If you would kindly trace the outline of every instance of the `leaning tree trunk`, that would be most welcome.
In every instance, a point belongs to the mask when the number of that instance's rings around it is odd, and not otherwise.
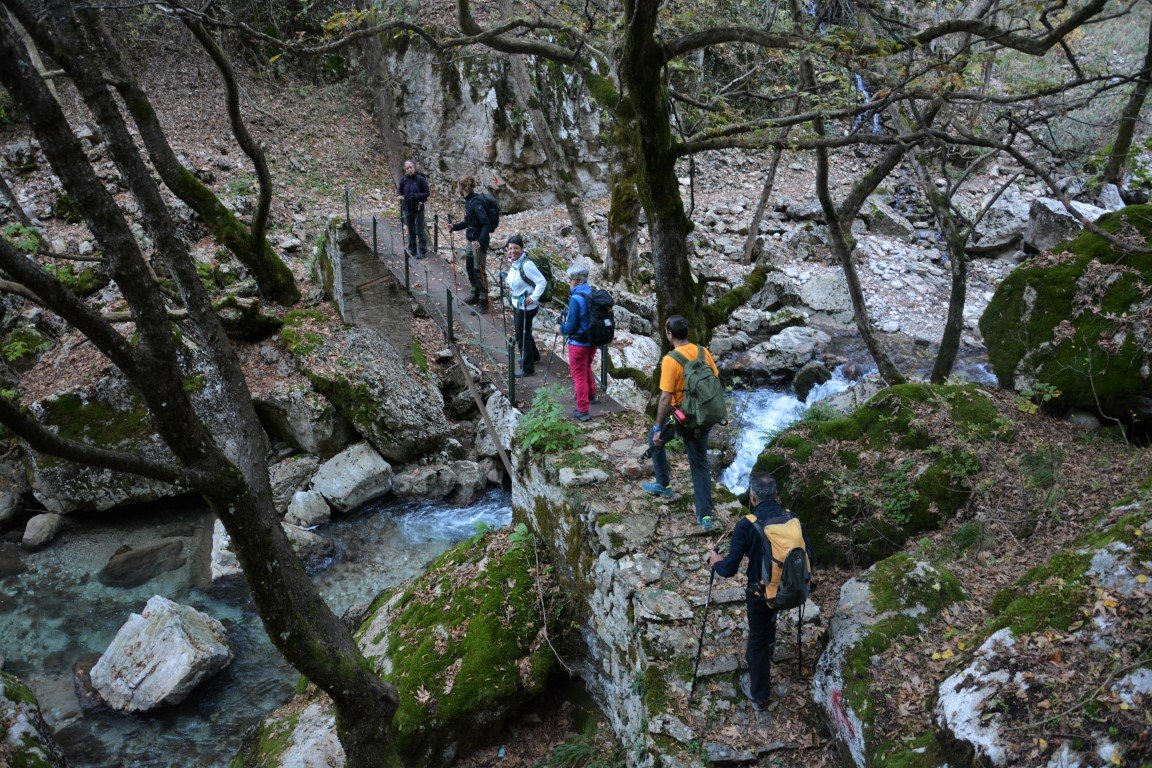
[[[1123,181],[1124,170],[1130,153],[1136,125],[1152,81],[1152,19],[1150,19],[1148,33],[1148,46],[1141,70],[1137,76],[1135,86],[1121,115],[1116,141],[1102,176],[1102,181],[1120,186]]]
[[[274,508],[265,460],[267,445],[237,361],[168,210],[95,63],[76,34],[79,27],[66,0],[51,0],[47,6],[56,42],[49,50],[67,50],[77,65],[73,81],[106,135],[110,152],[140,207],[146,226],[155,239],[158,257],[168,265],[197,331],[197,341],[209,354],[224,384],[219,401],[227,434],[213,435],[191,403],[178,361],[182,350],[169,321],[164,300],[117,204],[97,177],[59,107],[18,46],[11,26],[0,16],[0,80],[23,109],[51,165],[104,249],[114,277],[135,321],[138,340],[133,344],[40,268],[24,259],[6,260],[5,267],[15,277],[34,287],[43,302],[74,325],[125,374],[142,396],[155,428],[178,460],[171,465],[68,440],[46,430],[14,408],[1,408],[6,421],[31,429],[32,440],[60,449],[56,455],[172,481],[174,472],[188,477],[187,484],[200,491],[226,527],[253,591],[253,597],[273,643],[300,670],[333,698],[349,766],[377,766],[391,753],[390,724],[396,708],[396,691],[373,674],[344,626],[320,598],[287,541]],[[2,0],[7,7],[19,6],[16,0]]]
[[[624,0],[624,39],[619,70],[625,109],[635,114],[635,122],[630,124],[637,166],[637,191],[648,217],[648,225],[652,243],[658,327],[663,328],[669,316],[678,314],[687,318],[691,339],[706,345],[711,337],[705,310],[703,290],[693,276],[687,252],[687,237],[693,226],[685,213],[675,169],[678,146],[672,137],[669,99],[663,75],[665,60],[663,48],[654,35],[660,4],[646,0]],[[668,342],[665,337],[661,345],[667,349]]]
[[[237,218],[210,189],[198,180],[178,159],[167,139],[150,99],[120,55],[118,45],[105,30],[97,11],[85,11],[80,14],[90,34],[100,41],[98,47],[113,82],[133,119],[154,168],[168,189],[200,216],[213,236],[238,259],[253,276],[262,295],[269,300],[288,306],[299,300],[300,294],[290,270],[279,257],[263,235],[255,239],[252,229]],[[67,68],[67,62],[60,62]]]

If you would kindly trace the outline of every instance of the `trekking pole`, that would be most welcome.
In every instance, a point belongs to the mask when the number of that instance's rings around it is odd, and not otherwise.
[[[457,256],[454,244],[453,232],[451,228],[453,221],[450,213],[448,217],[449,225],[448,233],[449,238],[453,275],[454,295],[458,298],[459,294],[458,285],[458,269]]]
[[[557,342],[561,334],[559,328],[558,328],[553,340],[553,344],[549,347],[549,351],[552,357],[556,357],[554,350]],[[551,366],[551,359],[546,367],[543,382],[543,386],[547,386],[547,381]]]
[[[688,700],[690,704],[694,702],[694,695],[701,656],[704,637],[711,600],[713,586],[716,573],[714,568],[710,567],[710,575],[706,600],[705,608],[697,651],[694,664],[694,668]]]
[[[505,304],[504,289],[504,279],[498,275],[499,281],[501,318],[504,336],[508,337],[507,328],[507,308]]]
[[[802,678],[803,669],[802,666],[802,631],[804,608],[803,602],[798,608],[797,629],[797,643],[798,665],[798,678]]]
[[[398,212],[400,223],[402,244],[406,254],[410,255],[408,245],[408,239],[406,235],[406,231],[405,218],[403,208],[403,202],[399,207],[399,212]]]

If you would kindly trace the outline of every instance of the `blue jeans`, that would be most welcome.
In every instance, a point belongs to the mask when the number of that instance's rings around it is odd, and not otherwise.
[[[707,456],[709,428],[698,431],[686,431],[677,429],[675,433],[668,431],[664,432],[666,441],[672,438],[673,434],[679,434],[683,439],[690,466],[696,515],[698,519],[712,515],[712,488]],[[668,488],[670,482],[670,470],[666,451],[663,443],[661,446],[653,446],[652,455],[655,482]],[[649,444],[652,445],[652,436],[649,432]]]

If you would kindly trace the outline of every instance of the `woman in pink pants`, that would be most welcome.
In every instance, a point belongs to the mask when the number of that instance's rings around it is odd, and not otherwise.
[[[560,332],[566,336],[570,371],[574,387],[576,406],[571,415],[577,421],[588,421],[590,417],[588,412],[590,403],[596,402],[596,381],[592,372],[596,348],[587,340],[591,321],[589,301],[591,289],[588,283],[588,270],[586,266],[572,265],[566,272],[570,287],[570,296],[566,315],[560,327]]]

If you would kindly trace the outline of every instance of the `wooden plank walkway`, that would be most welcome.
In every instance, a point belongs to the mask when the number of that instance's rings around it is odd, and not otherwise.
[[[472,363],[480,366],[494,383],[521,408],[530,404],[538,387],[558,384],[567,390],[567,402],[571,402],[571,378],[568,365],[566,344],[556,329],[564,308],[559,304],[542,308],[535,319],[533,333],[541,357],[532,376],[509,380],[509,343],[513,334],[513,312],[506,302],[493,297],[488,314],[479,314],[462,301],[471,293],[465,267],[466,253],[462,234],[448,242],[440,241],[438,250],[433,250],[433,238],[429,237],[429,253],[425,259],[406,258],[399,219],[375,217],[375,238],[373,217],[367,213],[352,217],[353,227],[371,254],[374,243],[376,257],[400,286],[407,286],[411,296],[460,348]],[[598,392],[598,402],[589,407],[592,418],[624,410],[622,405],[608,397],[601,386]],[[493,289],[500,285],[499,274],[506,260],[502,251],[489,251],[487,262],[488,282]],[[383,277],[366,284],[343,286],[346,293],[366,290]],[[603,349],[594,361],[594,372],[600,378]],[[453,260],[451,241],[457,246],[458,258]],[[513,359],[518,362],[518,349],[513,349]]]

